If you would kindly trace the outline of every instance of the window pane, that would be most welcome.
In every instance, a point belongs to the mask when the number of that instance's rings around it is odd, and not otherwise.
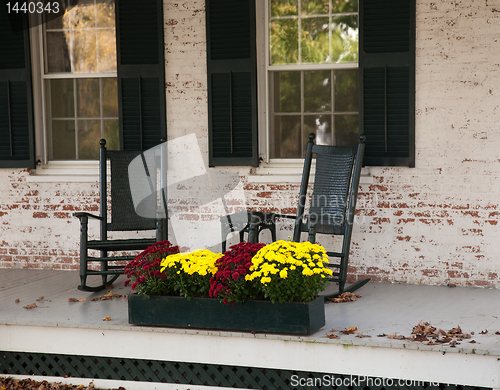
[[[96,4],[97,12],[97,27],[115,27],[115,7],[114,0],[101,0]]]
[[[336,13],[345,12],[358,12],[358,0],[332,0],[332,4],[333,10],[332,12]]]
[[[72,160],[76,159],[75,129],[75,122],[71,120],[52,120],[52,158],[55,160]]]
[[[71,12],[72,16],[71,22],[67,23],[71,25],[71,28],[77,29],[81,29],[96,28],[96,19],[94,1],[92,0],[79,0],[78,6],[74,7]]]
[[[76,79],[77,91],[77,116],[81,118],[96,118],[100,117],[100,102],[99,83],[99,79]]]
[[[274,112],[300,112],[301,103],[300,100],[300,72],[273,72],[274,86]]]
[[[302,29],[301,34],[301,63],[323,63],[328,61],[330,56],[329,49],[330,44],[329,41],[329,20],[326,16],[319,18],[312,18],[302,19],[301,24]]]
[[[348,62],[358,62],[358,17],[355,15],[347,15],[345,16],[340,16],[332,20],[332,55],[331,62],[337,63]]]
[[[49,72],[71,72],[71,66],[68,45],[70,34],[69,32],[47,32],[46,34],[47,70]]]
[[[331,98],[331,71],[327,70],[320,71],[304,71],[304,112],[319,112],[330,111],[332,107]]]
[[[335,135],[335,144],[339,146],[356,146],[359,142],[359,120],[358,115],[337,115],[334,117]]]
[[[72,53],[73,72],[78,73],[91,73],[97,71],[96,54],[96,34],[95,30],[91,30],[87,31],[75,31],[73,45],[74,49]]]
[[[98,159],[99,155],[99,141],[101,138],[101,120],[78,120],[78,155],[79,159],[86,160]]]
[[[97,71],[102,72],[117,71],[116,44],[116,37],[115,30],[97,30],[97,43],[98,47],[97,62]]]
[[[52,118],[71,118],[75,116],[74,101],[74,84],[72,79],[56,79],[52,80],[48,80],[46,85],[51,85],[49,87],[51,99],[50,103],[51,107]]]
[[[271,0],[271,16],[283,16],[298,15],[298,0]]]
[[[338,70],[334,72],[335,84],[335,111],[340,112],[357,112],[359,108],[359,99],[358,94],[359,90],[358,69],[351,69],[349,70]]]
[[[104,130],[103,138],[106,140],[106,146],[108,150],[119,150],[119,125],[117,119],[111,119],[107,120],[103,120]]]
[[[271,22],[270,41],[270,58],[271,64],[294,64],[298,63],[298,19],[285,19],[283,20],[275,20]]]
[[[301,13],[307,15],[311,15],[316,14],[314,15],[324,14],[328,15],[329,11],[329,0],[302,0],[301,3]]]
[[[331,115],[316,115],[314,116],[308,115],[304,117],[304,128],[303,139],[304,149],[303,153],[305,153],[305,148],[308,141],[308,136],[311,132],[316,134],[315,143],[319,145],[332,145],[331,122]]]
[[[62,29],[63,27],[63,17],[57,17],[54,19],[47,21],[46,22],[45,15],[46,14],[42,14],[43,19],[45,24],[46,29]]]
[[[274,154],[273,158],[303,158],[301,147],[300,115],[294,115],[292,116],[274,116],[274,146],[273,144]]]
[[[117,79],[115,78],[102,78],[103,98],[103,117],[118,117],[118,102]]]

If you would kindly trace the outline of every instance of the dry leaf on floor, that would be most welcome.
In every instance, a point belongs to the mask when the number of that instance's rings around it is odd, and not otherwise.
[[[82,298],[83,299],[72,298],[68,298],[68,302],[79,302],[86,301],[86,299]]]
[[[44,296],[40,296],[37,300],[36,298],[36,301],[43,301],[44,300]]]
[[[480,334],[487,334],[488,332],[487,328],[486,330],[480,332]]]
[[[332,333],[328,334],[330,333],[326,333],[326,336],[330,339],[334,339],[339,338],[339,336]]]
[[[357,333],[356,337],[361,338],[369,338],[372,336],[368,335],[364,335],[360,333]]]
[[[20,299],[19,298],[15,300],[15,303],[19,303],[20,301]]]
[[[352,326],[350,327],[345,330],[341,330],[340,332],[347,335],[350,334],[354,334],[358,329],[358,327]]]
[[[115,294],[110,290],[108,293],[100,297],[100,300],[107,300],[115,298],[119,298],[123,296],[120,294]]]
[[[404,340],[406,339],[405,336],[401,335],[394,334],[392,335],[391,335],[386,336],[390,339],[400,340]]]
[[[111,321],[111,317],[109,316],[108,316],[104,318],[103,321]]]
[[[36,303],[32,303],[32,304],[24,306],[25,309],[30,309],[35,308],[37,307]]]
[[[362,295],[349,292],[345,292],[343,293],[337,297],[333,298],[332,298],[329,300],[336,303],[340,303],[356,301],[357,298],[361,298],[363,296]]]

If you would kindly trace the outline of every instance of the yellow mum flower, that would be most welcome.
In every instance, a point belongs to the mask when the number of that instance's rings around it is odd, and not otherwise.
[[[284,269],[282,270],[281,270],[279,274],[280,276],[280,278],[285,279],[287,278],[288,274],[287,275],[287,271],[288,270]]]

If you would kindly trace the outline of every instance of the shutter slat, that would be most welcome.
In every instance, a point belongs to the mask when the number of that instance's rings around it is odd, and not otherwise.
[[[17,168],[34,168],[35,164],[34,151],[33,120],[31,88],[31,74],[28,26],[26,16],[22,14],[7,14],[7,7],[0,7],[0,137],[0,168],[8,167]]]
[[[207,0],[206,4],[207,12],[207,57],[209,100],[209,125],[210,165],[258,165],[257,143],[256,78],[255,19],[255,0]]]
[[[366,135],[365,165],[401,165],[414,166],[414,101],[415,87],[414,83],[415,61],[415,4],[408,0],[360,0],[360,75],[362,87],[362,106],[360,110],[360,131]],[[384,57],[385,65],[380,59],[381,54],[388,54]]]
[[[116,18],[118,51],[117,56],[119,96],[121,146],[125,151],[146,150],[158,145],[162,137],[166,136],[165,77],[165,69],[163,43],[163,5],[161,0],[120,0],[117,4]]]

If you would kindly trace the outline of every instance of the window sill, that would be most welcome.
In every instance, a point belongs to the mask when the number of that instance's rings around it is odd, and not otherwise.
[[[303,163],[271,163],[269,164],[265,164],[253,169],[251,174],[248,178],[248,182],[253,183],[281,183],[300,184],[302,179]],[[361,171],[360,184],[372,184],[372,177],[370,171],[370,167],[363,167]],[[309,180],[310,184],[314,182],[315,165],[312,163],[311,172]]]
[[[30,175],[26,178],[27,182],[40,183],[95,183],[99,181],[99,161],[53,161],[46,164],[38,165],[36,169],[30,171]]]

